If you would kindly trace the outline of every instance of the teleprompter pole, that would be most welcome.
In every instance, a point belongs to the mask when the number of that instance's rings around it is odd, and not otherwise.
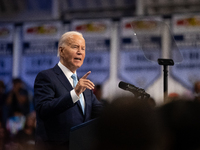
[[[159,65],[163,65],[163,70],[164,74],[162,75],[164,75],[163,80],[164,85],[163,83],[164,90],[164,102],[166,102],[168,95],[168,66],[173,66],[174,65],[174,61],[171,59],[158,59],[158,63]]]

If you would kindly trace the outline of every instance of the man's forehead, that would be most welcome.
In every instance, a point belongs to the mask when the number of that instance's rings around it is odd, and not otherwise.
[[[70,45],[80,45],[84,44],[85,47],[85,41],[86,40],[82,39],[71,38],[67,40],[67,43]]]

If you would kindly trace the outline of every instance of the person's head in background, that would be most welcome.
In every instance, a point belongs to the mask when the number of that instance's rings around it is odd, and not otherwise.
[[[105,108],[100,117],[98,121],[97,132],[97,150],[131,150],[129,149],[138,150],[161,150],[163,142],[164,135],[162,132],[162,126],[154,110],[148,103],[147,101],[140,99],[136,99],[133,97],[121,97],[114,100]]]
[[[200,103],[196,101],[182,99],[178,99],[180,100],[172,101],[164,105],[157,108],[157,111],[160,116],[163,120],[163,124],[169,136],[169,150],[195,150],[200,149]]]
[[[24,88],[24,84],[22,80],[19,78],[15,78],[12,80],[13,86],[13,90],[12,88],[13,92],[19,92],[20,89]]]
[[[175,92],[171,92],[170,94],[169,92],[167,99],[165,103],[167,103],[178,100],[180,99],[181,95],[179,95],[179,94]]]
[[[156,107],[156,103],[154,98],[153,97],[149,97],[148,99],[147,97],[147,101],[149,105],[153,108]]]
[[[19,89],[18,99],[17,100],[19,104],[24,104],[29,102],[28,91],[22,88]]]
[[[85,56],[85,40],[82,35],[82,34],[76,31],[69,31],[71,32],[67,32],[61,36],[61,37],[58,44],[58,54],[57,54],[60,59],[60,62],[72,72],[74,73],[78,68],[82,66]]]

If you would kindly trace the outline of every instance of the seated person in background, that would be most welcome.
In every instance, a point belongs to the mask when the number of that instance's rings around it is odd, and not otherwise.
[[[25,116],[30,113],[30,103],[29,98],[28,91],[25,89],[24,84],[22,80],[18,78],[14,79],[13,80],[13,85],[12,90],[8,92],[8,93],[5,104],[3,108],[3,121],[6,122],[8,118],[12,116],[13,115],[16,108]]]
[[[18,145],[21,149],[19,150],[34,150],[35,148],[35,135],[36,119],[35,112],[33,112],[28,115],[27,114],[26,121],[24,127],[24,128],[19,131],[18,132],[14,137],[14,142],[18,144]]]
[[[17,106],[13,111],[14,111],[13,114],[14,115],[10,115],[12,116],[8,118],[6,124],[6,128],[10,134],[10,137],[13,138],[18,132],[20,130],[24,128],[26,118]]]
[[[122,97],[114,100],[105,108],[102,114],[98,119],[97,134],[97,141],[96,146],[93,150],[160,150],[167,149],[165,145],[163,144],[164,142],[165,135],[162,129],[162,126],[159,119],[156,114],[153,108],[149,104],[146,100],[141,99],[137,99],[133,97]]]

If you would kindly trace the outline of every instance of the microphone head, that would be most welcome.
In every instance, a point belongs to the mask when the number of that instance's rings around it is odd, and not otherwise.
[[[120,81],[118,85],[118,87],[122,89],[127,90],[127,86],[128,84],[122,81]]]

